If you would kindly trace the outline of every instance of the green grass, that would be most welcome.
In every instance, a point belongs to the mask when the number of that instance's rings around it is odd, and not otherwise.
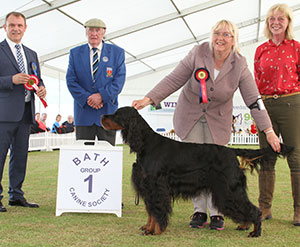
[[[285,160],[279,159],[276,166],[276,182],[273,206],[273,219],[262,223],[262,237],[253,239],[247,238],[247,233],[234,230],[237,225],[227,218],[225,230],[221,231],[212,231],[207,229],[190,229],[188,226],[193,210],[192,202],[180,200],[174,203],[173,212],[168,229],[161,236],[141,236],[139,227],[146,223],[147,217],[142,200],[137,207],[134,202],[135,196],[130,180],[132,163],[135,159],[135,155],[129,153],[128,147],[124,145],[123,186],[123,201],[125,205],[121,219],[113,214],[107,214],[65,213],[58,217],[55,216],[58,165],[59,151],[47,152],[29,152],[27,176],[23,188],[26,193],[25,197],[29,200],[41,204],[39,209],[12,207],[7,206],[8,196],[6,192],[8,187],[8,164],[6,163],[2,184],[5,192],[2,202],[7,207],[8,212],[0,214],[0,246],[92,246],[132,246],[136,247],[143,246],[179,247],[192,246],[270,246],[274,247],[281,246],[299,246],[299,239],[300,227],[293,227],[292,222],[293,212],[289,170]],[[249,197],[253,203],[257,205],[258,190],[257,173],[249,174],[247,171]]]

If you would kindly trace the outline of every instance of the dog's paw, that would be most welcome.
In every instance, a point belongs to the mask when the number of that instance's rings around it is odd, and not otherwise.
[[[147,229],[148,225],[144,225],[139,228],[139,229],[143,231],[145,231]]]
[[[260,237],[261,235],[262,234],[258,231],[252,231],[254,232],[250,232],[248,236],[249,237]]]
[[[143,237],[144,236],[149,235],[154,235],[154,231],[150,231],[146,229],[142,232]]]

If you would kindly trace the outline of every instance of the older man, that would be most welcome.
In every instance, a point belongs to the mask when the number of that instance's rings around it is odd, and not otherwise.
[[[101,19],[90,19],[84,24],[88,43],[74,48],[70,52],[69,61],[69,65],[66,78],[68,88],[74,99],[74,118],[76,129],[76,139],[95,140],[96,135],[99,140],[105,140],[114,145],[115,143],[115,133],[104,130],[100,123],[100,119],[103,114],[112,114],[118,107],[118,97],[124,85],[126,75],[124,50],[116,45],[108,44],[103,41],[106,30],[106,25]]]
[[[24,15],[18,12],[12,12],[7,14],[5,23],[3,27],[7,35],[6,39],[0,43],[0,136],[0,182],[2,181],[3,170],[7,154],[7,151],[10,147],[9,176],[9,205],[13,206],[34,207],[40,207],[35,203],[29,203],[24,197],[24,193],[22,190],[22,185],[25,177],[27,161],[28,145],[30,126],[34,121],[35,110],[34,97],[34,92],[25,90],[24,84],[29,80],[29,74],[36,74],[40,81],[36,94],[43,99],[46,95],[46,90],[40,76],[40,71],[38,59],[36,52],[23,45],[21,42],[27,27]],[[7,211],[1,201],[3,197],[3,187],[0,183],[0,212],[5,212]]]

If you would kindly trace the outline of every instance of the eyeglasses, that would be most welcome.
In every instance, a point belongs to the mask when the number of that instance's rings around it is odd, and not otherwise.
[[[269,22],[273,22],[272,23],[276,21],[277,20],[279,22],[283,22],[287,20],[288,20],[288,18],[284,16],[280,16],[277,18],[273,16],[272,15],[269,19]]]
[[[212,34],[218,37],[222,36],[224,38],[228,39],[233,37],[234,36],[229,33],[225,32],[223,33],[219,32],[215,32]]]

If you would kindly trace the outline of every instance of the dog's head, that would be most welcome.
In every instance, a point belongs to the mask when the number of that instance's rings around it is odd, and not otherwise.
[[[143,149],[144,141],[146,133],[153,131],[150,127],[146,122],[141,116],[135,108],[131,107],[122,107],[117,110],[114,114],[110,115],[103,115],[101,121],[102,127],[106,130],[120,130],[123,138],[124,143],[129,144],[132,152],[139,152]]]
[[[102,127],[106,130],[121,130],[128,129],[133,120],[139,115],[136,109],[132,107],[122,107],[117,110],[114,114],[108,115],[103,115],[101,119],[101,123]]]

